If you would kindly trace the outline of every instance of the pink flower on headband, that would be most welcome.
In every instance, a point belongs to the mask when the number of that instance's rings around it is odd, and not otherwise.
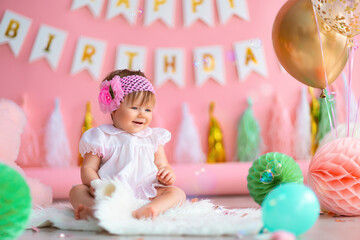
[[[100,106],[102,112],[106,113],[110,113],[114,111],[119,107],[125,96],[133,92],[142,91],[147,91],[151,92],[155,95],[155,91],[149,80],[145,77],[137,75],[131,75],[120,78],[120,76],[116,75],[109,81],[103,81],[100,86],[100,91],[98,99]]]
[[[112,80],[108,81],[103,81],[100,86],[100,91],[98,99],[100,106],[101,111],[105,113],[110,113],[114,111],[119,107],[121,103],[120,103],[124,96],[124,93],[122,89],[119,76],[115,76]]]

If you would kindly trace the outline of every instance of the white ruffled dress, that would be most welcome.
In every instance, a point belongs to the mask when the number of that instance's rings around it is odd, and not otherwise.
[[[101,179],[105,179],[118,178],[124,184],[131,188],[137,198],[143,199],[147,199],[155,197],[157,193],[155,187],[160,186],[165,187],[165,185],[160,184],[157,180],[156,176],[158,171],[154,161],[154,155],[157,150],[159,145],[164,145],[170,140],[171,136],[170,132],[165,129],[159,128],[147,128],[140,132],[132,134],[117,128],[110,124],[106,124],[88,130],[83,134],[79,144],[79,150],[82,157],[86,153],[90,153],[98,155],[101,159],[100,168],[98,172]]]

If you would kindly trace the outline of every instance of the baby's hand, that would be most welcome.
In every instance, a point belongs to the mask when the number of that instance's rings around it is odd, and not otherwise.
[[[167,166],[163,166],[165,167],[160,167],[158,172],[157,174],[157,178],[159,182],[165,185],[172,185],[175,181],[175,175],[171,167]]]
[[[91,194],[94,198],[95,196],[95,191],[98,186],[101,185],[101,180],[99,179],[95,179],[91,181],[90,184],[90,190],[89,188],[90,192],[90,196]]]
[[[90,187],[89,192],[92,197],[95,197],[95,190],[91,185]]]

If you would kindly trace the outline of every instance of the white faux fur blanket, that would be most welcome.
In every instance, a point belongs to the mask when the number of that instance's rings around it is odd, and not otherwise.
[[[88,220],[75,220],[72,208],[69,204],[59,204],[46,208],[33,210],[28,227],[42,227],[53,226],[62,229],[73,230],[96,231],[105,230],[111,234],[124,235],[209,235],[236,235],[240,232],[247,235],[256,235],[262,227],[261,214],[261,210],[257,209],[226,209],[220,206],[216,206],[208,200],[203,200],[192,202],[188,200],[180,206],[168,210],[153,220],[149,219],[143,219],[139,220],[132,217],[132,211],[147,203],[149,201],[135,199],[132,193],[127,190],[120,182],[113,180],[104,180],[100,186],[96,189],[95,219]]]

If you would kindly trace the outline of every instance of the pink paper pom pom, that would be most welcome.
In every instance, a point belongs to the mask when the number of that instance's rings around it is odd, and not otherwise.
[[[340,138],[325,145],[315,154],[309,166],[309,184],[316,194],[323,209],[339,215],[354,216],[360,215],[360,139],[354,138]]]

